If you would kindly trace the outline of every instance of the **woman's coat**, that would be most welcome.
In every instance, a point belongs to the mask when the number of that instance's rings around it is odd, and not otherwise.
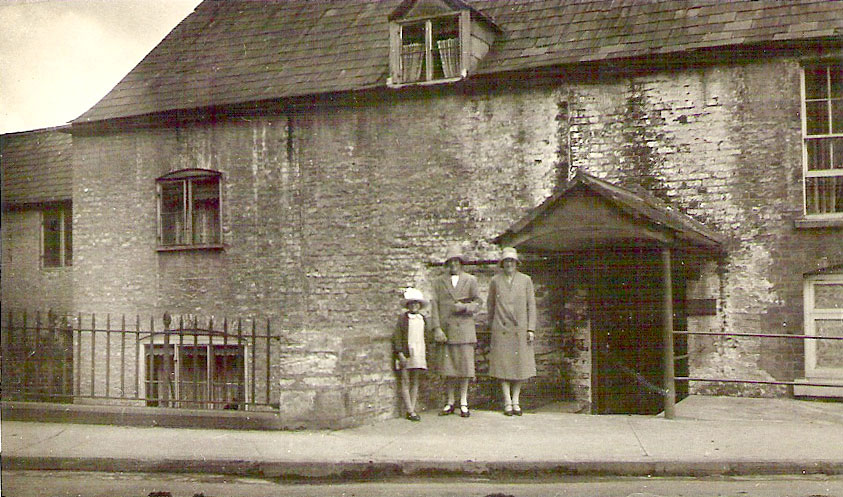
[[[487,302],[488,318],[491,322],[491,349],[489,358],[490,364],[490,376],[502,379],[521,380],[535,376],[536,371],[533,345],[527,342],[527,330],[535,331],[537,315],[533,283],[528,275],[515,271],[511,284],[504,274],[500,273],[491,279]]]

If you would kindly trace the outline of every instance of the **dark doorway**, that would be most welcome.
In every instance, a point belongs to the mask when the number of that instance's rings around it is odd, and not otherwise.
[[[590,301],[592,329],[592,411],[597,414],[654,414],[663,410],[662,379],[662,268],[659,250],[644,248],[604,249],[594,257],[593,283]]]

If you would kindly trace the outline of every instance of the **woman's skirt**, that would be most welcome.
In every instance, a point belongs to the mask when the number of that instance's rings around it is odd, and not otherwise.
[[[474,356],[475,344],[471,343],[469,344],[439,344],[437,347],[437,370],[440,375],[448,377],[475,378],[475,360]]]

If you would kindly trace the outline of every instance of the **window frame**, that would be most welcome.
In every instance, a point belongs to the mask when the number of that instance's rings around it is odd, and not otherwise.
[[[835,212],[809,212],[809,183],[812,178],[837,178],[843,182],[843,168],[835,168],[810,170],[809,144],[814,142],[839,139],[843,142],[843,123],[839,123],[842,132],[833,132],[835,115],[832,108],[833,102],[838,101],[843,108],[843,96],[837,97],[832,97],[830,76],[831,68],[843,66],[843,60],[834,59],[830,60],[817,60],[807,61],[802,64],[800,75],[800,95],[802,138],[802,162],[803,180],[802,184],[803,202],[803,220],[796,222],[799,227],[813,227],[818,221],[820,226],[826,226],[825,221],[836,226],[843,222],[843,210]],[[809,133],[808,103],[826,101],[826,117],[828,125],[827,133]],[[819,68],[824,68],[826,73],[826,95],[822,98],[809,98],[806,86],[806,73]]]
[[[227,343],[223,337],[195,336],[192,341],[170,341],[158,337],[144,345],[141,376],[144,388],[143,395],[148,406],[163,406],[180,408],[227,409],[213,394],[215,385],[219,385],[215,362],[210,359],[224,356],[235,358],[236,372],[238,376],[237,389],[243,396],[235,401],[239,408],[245,409],[252,402],[251,387],[254,380],[249,374],[251,366],[250,360],[252,343]],[[158,397],[162,382],[170,382],[171,398],[162,400]],[[157,360],[166,361],[160,363],[170,375],[170,379],[158,377]],[[185,368],[190,365],[201,366],[202,374],[185,374]],[[203,398],[197,399],[195,393],[200,385],[203,390]],[[192,386],[194,394],[194,399],[187,398],[186,393]],[[156,373],[149,369],[151,364]]]
[[[72,266],[72,204],[60,204],[47,207],[40,210],[40,238],[39,245],[40,249],[39,258],[41,269],[53,270]],[[48,264],[47,229],[48,216],[58,214],[58,247],[54,249],[50,247],[50,251],[55,250],[59,253],[54,257],[50,257],[49,260],[58,259],[58,264]]]
[[[818,336],[816,322],[823,320],[843,320],[843,309],[819,309],[815,308],[815,285],[820,284],[843,284],[843,273],[833,273],[827,274],[810,276],[805,278],[803,295],[804,301],[804,331],[806,336]],[[843,367],[835,368],[817,367],[817,345],[819,340],[813,339],[806,339],[804,348],[805,360],[805,377],[810,378],[819,378],[834,379],[843,378]],[[842,341],[826,341],[830,343],[843,345]]]
[[[157,251],[170,251],[208,249],[224,249],[222,223],[223,201],[222,189],[223,179],[221,172],[207,169],[192,168],[175,171],[167,174],[156,179],[157,211]],[[210,181],[216,181],[216,213],[215,240],[209,243],[205,242],[195,242],[196,228],[193,217],[195,200],[194,194],[197,183]],[[163,208],[165,186],[181,184],[182,207],[181,212],[181,242],[177,241],[173,243],[165,243],[164,206]],[[174,235],[179,231],[175,230]]]
[[[407,18],[390,22],[391,52],[390,62],[391,68],[391,75],[388,85],[392,87],[398,87],[412,85],[428,85],[446,83],[458,81],[466,77],[468,64],[468,44],[470,40],[470,27],[471,23],[470,12],[466,11],[457,11],[431,16]],[[433,30],[433,24],[436,20],[449,19],[455,19],[459,43],[457,51],[459,59],[457,62],[458,68],[456,76],[450,77],[435,77],[434,53],[441,49],[434,47]],[[424,23],[424,58],[423,73],[419,80],[409,81],[404,81],[402,77],[403,71],[403,61],[402,52],[405,28],[412,25],[416,25]],[[440,54],[440,68],[442,63]]]

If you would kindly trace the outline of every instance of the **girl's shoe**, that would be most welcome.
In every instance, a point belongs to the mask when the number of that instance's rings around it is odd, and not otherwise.
[[[417,413],[413,412],[408,412],[406,415],[406,419],[410,420],[411,421],[420,421],[421,419],[420,417]]]
[[[454,405],[449,403],[444,406],[442,410],[437,414],[440,416],[444,416],[448,415],[453,414],[454,410]]]
[[[506,416],[512,416],[514,415],[514,411],[513,408],[511,404],[507,404],[504,409],[502,413]]]
[[[462,404],[464,405],[460,405],[460,414],[459,412],[460,417],[462,417],[466,418],[470,416],[470,411],[468,405]]]
[[[516,416],[522,416],[522,411],[519,405],[518,404],[514,404],[512,410],[513,414]]]

